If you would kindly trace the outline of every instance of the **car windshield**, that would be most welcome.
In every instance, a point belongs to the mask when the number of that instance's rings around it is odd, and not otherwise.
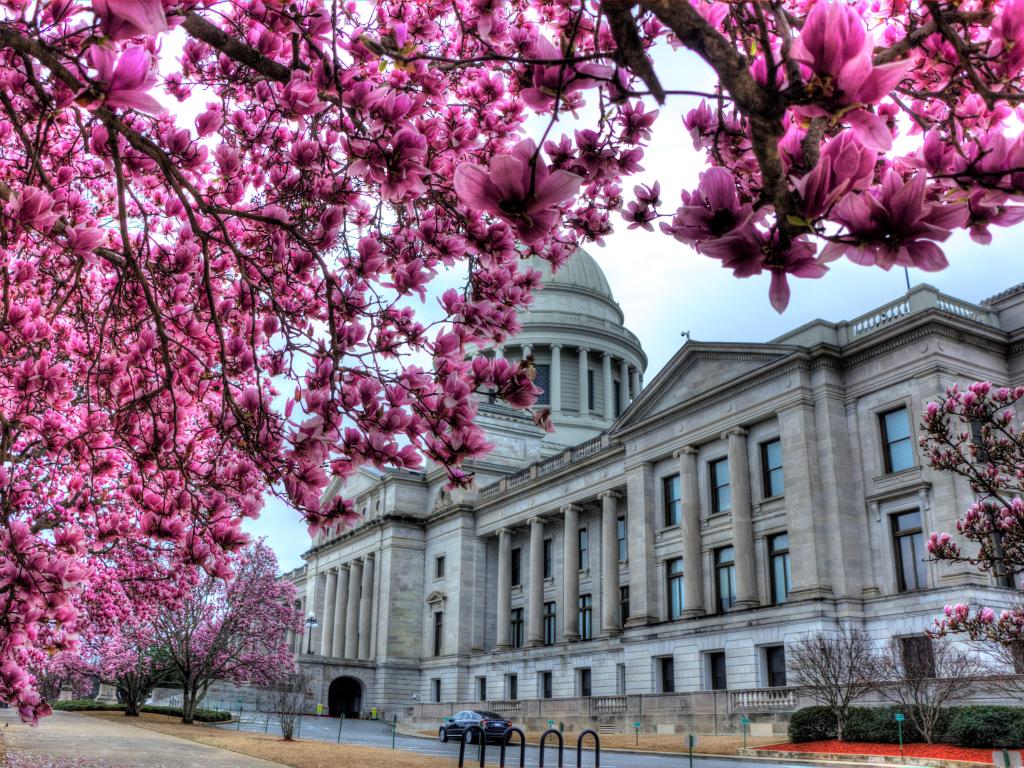
[[[500,715],[493,712],[479,712],[478,714],[485,719],[489,719],[500,720],[505,719]]]

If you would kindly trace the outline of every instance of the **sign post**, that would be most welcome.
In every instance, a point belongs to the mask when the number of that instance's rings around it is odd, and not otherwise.
[[[895,719],[898,729],[898,735],[900,751],[900,756],[903,757],[904,753],[902,729],[903,723],[905,719],[905,713],[895,713]]]
[[[637,721],[634,724],[635,733],[636,741],[636,746],[639,746],[639,734],[641,726],[641,722]]]
[[[993,751],[993,765],[1000,766],[1004,768],[1021,768],[1022,764],[1021,753],[1017,751],[1011,752],[1006,749]]]
[[[742,716],[740,719],[743,737],[743,746],[744,752],[747,748],[747,734],[749,729],[750,719],[746,716]]]
[[[395,750],[395,739],[397,728],[397,714],[393,715],[392,736],[392,749]]]
[[[341,712],[339,719],[339,725],[337,737],[337,743],[340,743],[342,732],[343,725],[345,717],[344,712]]]
[[[687,739],[689,762],[689,768],[693,768],[693,749],[696,744],[697,738],[694,734],[688,734]]]

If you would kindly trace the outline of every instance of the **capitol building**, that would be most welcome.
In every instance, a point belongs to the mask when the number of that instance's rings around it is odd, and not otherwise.
[[[473,489],[447,491],[444,471],[362,470],[344,486],[335,480],[326,493],[350,496],[364,517],[353,529],[313,539],[303,567],[288,573],[314,626],[292,640],[298,662],[330,714],[402,713],[428,724],[461,709],[487,707],[527,723],[532,718],[668,727],[686,713],[727,718],[747,713],[757,724],[786,714],[802,703],[790,683],[786,649],[804,633],[834,629],[839,622],[864,628],[881,643],[894,635],[920,653],[924,630],[951,601],[1005,606],[1013,594],[984,573],[927,561],[924,543],[930,531],[950,531],[973,498],[967,483],[925,467],[918,443],[920,411],[949,385],[983,379],[1009,385],[1024,384],[1024,287],[1013,288],[977,306],[924,286],[850,321],[817,320],[763,344],[688,340],[658,374],[645,381],[646,358],[597,263],[581,249],[555,274],[539,259],[528,264],[544,272],[543,288],[521,318],[522,331],[502,348],[485,352],[517,359],[531,356],[557,432],[546,434],[523,412],[481,397],[478,418],[495,450],[466,468],[476,476]]]

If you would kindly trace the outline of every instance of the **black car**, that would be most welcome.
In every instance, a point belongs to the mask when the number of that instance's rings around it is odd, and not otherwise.
[[[446,742],[450,739],[461,739],[466,735],[468,729],[467,743],[477,743],[480,733],[475,728],[469,730],[471,726],[476,726],[482,729],[488,742],[500,742],[505,730],[512,725],[508,720],[493,712],[478,710],[468,710],[458,712],[441,725],[438,732],[440,742]]]

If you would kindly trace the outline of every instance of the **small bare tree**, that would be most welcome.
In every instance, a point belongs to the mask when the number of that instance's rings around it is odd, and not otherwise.
[[[851,705],[871,690],[876,676],[876,655],[869,635],[862,630],[843,626],[834,631],[804,634],[790,651],[790,664],[795,682],[804,688],[807,694],[818,703],[830,709],[836,721],[838,739],[842,741]]]
[[[932,743],[943,709],[972,688],[984,671],[984,666],[978,654],[967,651],[943,637],[931,639],[923,635],[920,643],[906,644],[903,638],[892,638],[878,655],[879,685],[877,689],[882,696],[902,709],[928,744]]]
[[[305,700],[305,693],[309,680],[309,676],[301,671],[288,676],[275,688],[270,691],[270,706],[277,716],[279,721],[283,739],[292,742],[299,719],[303,712]]]

